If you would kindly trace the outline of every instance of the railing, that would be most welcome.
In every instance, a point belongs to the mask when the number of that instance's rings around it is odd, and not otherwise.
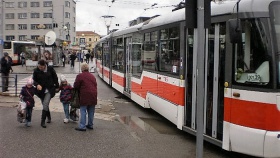
[[[0,86],[2,89],[1,94],[3,95],[8,94],[12,94],[10,93],[14,91],[10,91],[12,90],[8,88],[14,88],[15,90],[15,96],[18,96],[18,76],[17,74],[13,75],[10,74],[7,78],[7,76],[3,76],[1,73],[0,77],[1,75],[1,86]],[[7,79],[8,77],[8,86],[3,85],[5,84],[5,81],[3,80]],[[8,89],[8,91],[5,90]],[[10,83],[15,83],[13,84]]]

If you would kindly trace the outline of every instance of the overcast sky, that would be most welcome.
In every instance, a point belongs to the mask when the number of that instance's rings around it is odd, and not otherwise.
[[[175,8],[170,6],[179,4],[182,0],[116,0],[112,4],[112,0],[77,0],[76,7],[77,12],[76,13],[76,21],[77,19],[76,28],[77,31],[94,31],[101,35],[106,35],[107,30],[106,28],[105,21],[111,21],[110,29],[120,29],[128,27],[128,22],[135,19],[140,16],[149,17],[156,15],[167,14],[165,13],[171,12]],[[101,18],[105,15],[115,16],[113,18]],[[120,26],[116,26],[117,23]],[[158,5],[153,5],[156,3]]]

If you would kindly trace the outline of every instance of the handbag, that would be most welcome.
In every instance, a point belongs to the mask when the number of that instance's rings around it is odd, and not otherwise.
[[[72,89],[72,97],[70,101],[70,106],[73,108],[80,108],[80,101],[79,94],[79,90],[75,89]]]

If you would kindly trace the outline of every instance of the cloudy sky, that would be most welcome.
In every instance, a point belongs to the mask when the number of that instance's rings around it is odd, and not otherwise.
[[[105,35],[107,31],[105,23],[110,23],[111,22],[110,29],[120,29],[128,27],[128,22],[135,19],[140,16],[149,17],[156,15],[160,15],[165,14],[169,12],[173,9],[172,5],[176,5],[180,3],[180,2],[185,0],[114,0],[113,4],[111,0],[77,0],[76,7],[77,12],[76,13],[77,24],[76,25],[77,31],[94,31],[101,35]],[[106,15],[115,16],[112,18],[101,18]],[[120,26],[116,26],[117,23]]]

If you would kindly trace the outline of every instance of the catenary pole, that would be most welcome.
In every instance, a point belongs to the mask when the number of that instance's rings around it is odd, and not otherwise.
[[[204,0],[198,0],[197,3],[197,33],[198,37],[197,52],[197,96],[197,125],[196,146],[196,157],[199,158],[203,158],[203,111],[203,107],[205,99],[205,92],[204,94],[205,88],[205,84],[204,86],[205,80],[205,58],[205,39],[204,18]]]

